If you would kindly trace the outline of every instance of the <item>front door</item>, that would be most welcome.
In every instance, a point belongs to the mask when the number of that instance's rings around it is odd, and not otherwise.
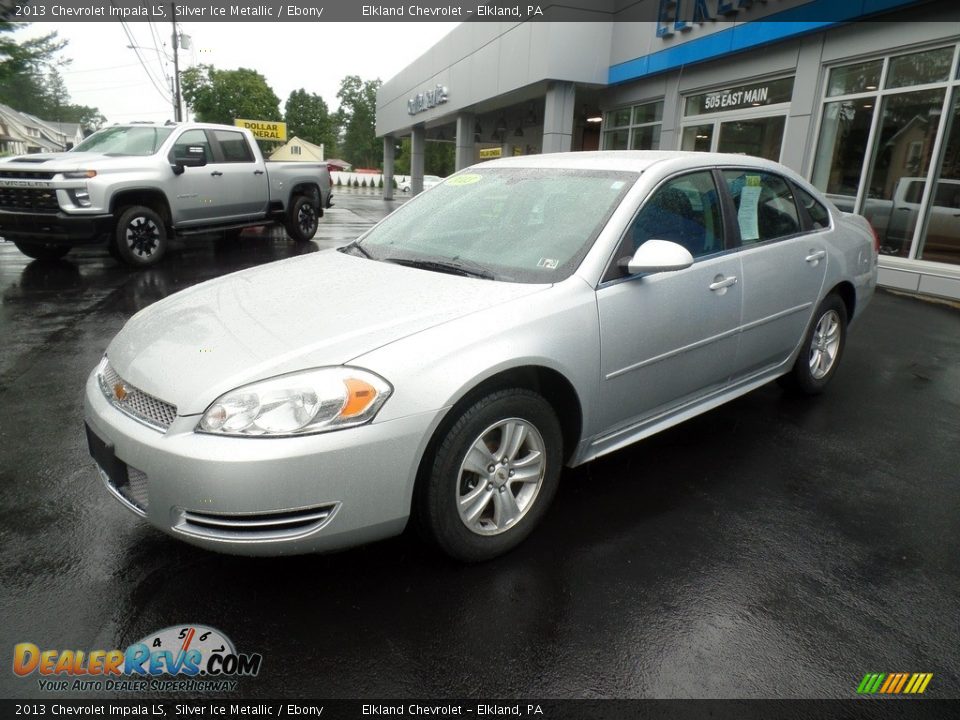
[[[222,174],[218,169],[206,132],[200,129],[191,129],[184,132],[177,138],[170,152],[169,160],[173,165],[178,157],[185,157],[187,147],[203,147],[207,165],[200,167],[185,167],[182,174],[173,176],[170,182],[175,198],[173,205],[176,215],[174,219],[177,224],[202,224],[217,217],[227,196]]]
[[[742,295],[740,255],[726,250],[719,196],[711,172],[701,171],[673,178],[661,185],[639,211],[617,255],[627,256],[649,239],[669,240],[684,245],[694,257],[694,265],[684,270],[609,280],[601,285],[597,295],[601,334],[600,414],[602,426],[609,431],[633,426],[728,384],[737,351]]]

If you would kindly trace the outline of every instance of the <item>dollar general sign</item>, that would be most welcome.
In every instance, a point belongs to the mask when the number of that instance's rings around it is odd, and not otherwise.
[[[233,125],[250,130],[256,138],[265,140],[286,141],[287,137],[286,122],[280,122],[261,120],[239,119],[235,119]]]

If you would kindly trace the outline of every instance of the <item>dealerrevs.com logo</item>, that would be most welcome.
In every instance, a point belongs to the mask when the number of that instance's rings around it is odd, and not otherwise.
[[[149,635],[124,649],[102,650],[42,649],[31,642],[20,643],[14,646],[13,672],[22,678],[37,676],[38,688],[45,691],[190,691],[231,691],[236,689],[239,677],[255,677],[261,669],[262,657],[259,653],[238,653],[229,637],[214,628],[195,624],[169,627]]]

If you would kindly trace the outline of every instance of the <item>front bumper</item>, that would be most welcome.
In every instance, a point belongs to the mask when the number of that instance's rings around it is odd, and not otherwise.
[[[47,244],[66,245],[71,246],[98,242],[104,234],[113,231],[113,217],[109,214],[85,215],[74,215],[61,212],[44,213],[4,211],[0,210],[0,236],[10,240],[42,241]]]
[[[440,413],[426,413],[344,430],[292,438],[232,438],[194,433],[199,416],[178,417],[164,434],[118,411],[103,395],[94,370],[88,379],[85,394],[85,419],[91,434],[105,445],[97,450],[101,476],[109,474],[108,487],[128,508],[145,517],[154,526],[179,539],[211,550],[246,555],[278,555],[325,551],[360,544],[400,533],[406,525],[419,461]]]

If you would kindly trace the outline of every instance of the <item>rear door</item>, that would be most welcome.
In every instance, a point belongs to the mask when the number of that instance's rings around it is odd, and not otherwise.
[[[624,278],[614,265],[608,270],[597,292],[601,337],[600,414],[604,428],[629,427],[720,388],[728,382],[736,355],[741,307],[740,256],[726,247],[720,197],[711,171],[705,170],[679,175],[663,182],[638,211],[615,257],[630,257],[638,246],[651,239],[670,240],[686,246],[696,262],[685,270]]]
[[[826,240],[830,230],[829,212],[810,195],[777,174],[750,169],[724,169],[722,176],[736,212],[734,228],[739,234],[743,282],[743,312],[741,336],[734,372],[734,378],[742,378],[780,364],[787,360],[802,338],[814,310],[825,278],[827,263]]]

